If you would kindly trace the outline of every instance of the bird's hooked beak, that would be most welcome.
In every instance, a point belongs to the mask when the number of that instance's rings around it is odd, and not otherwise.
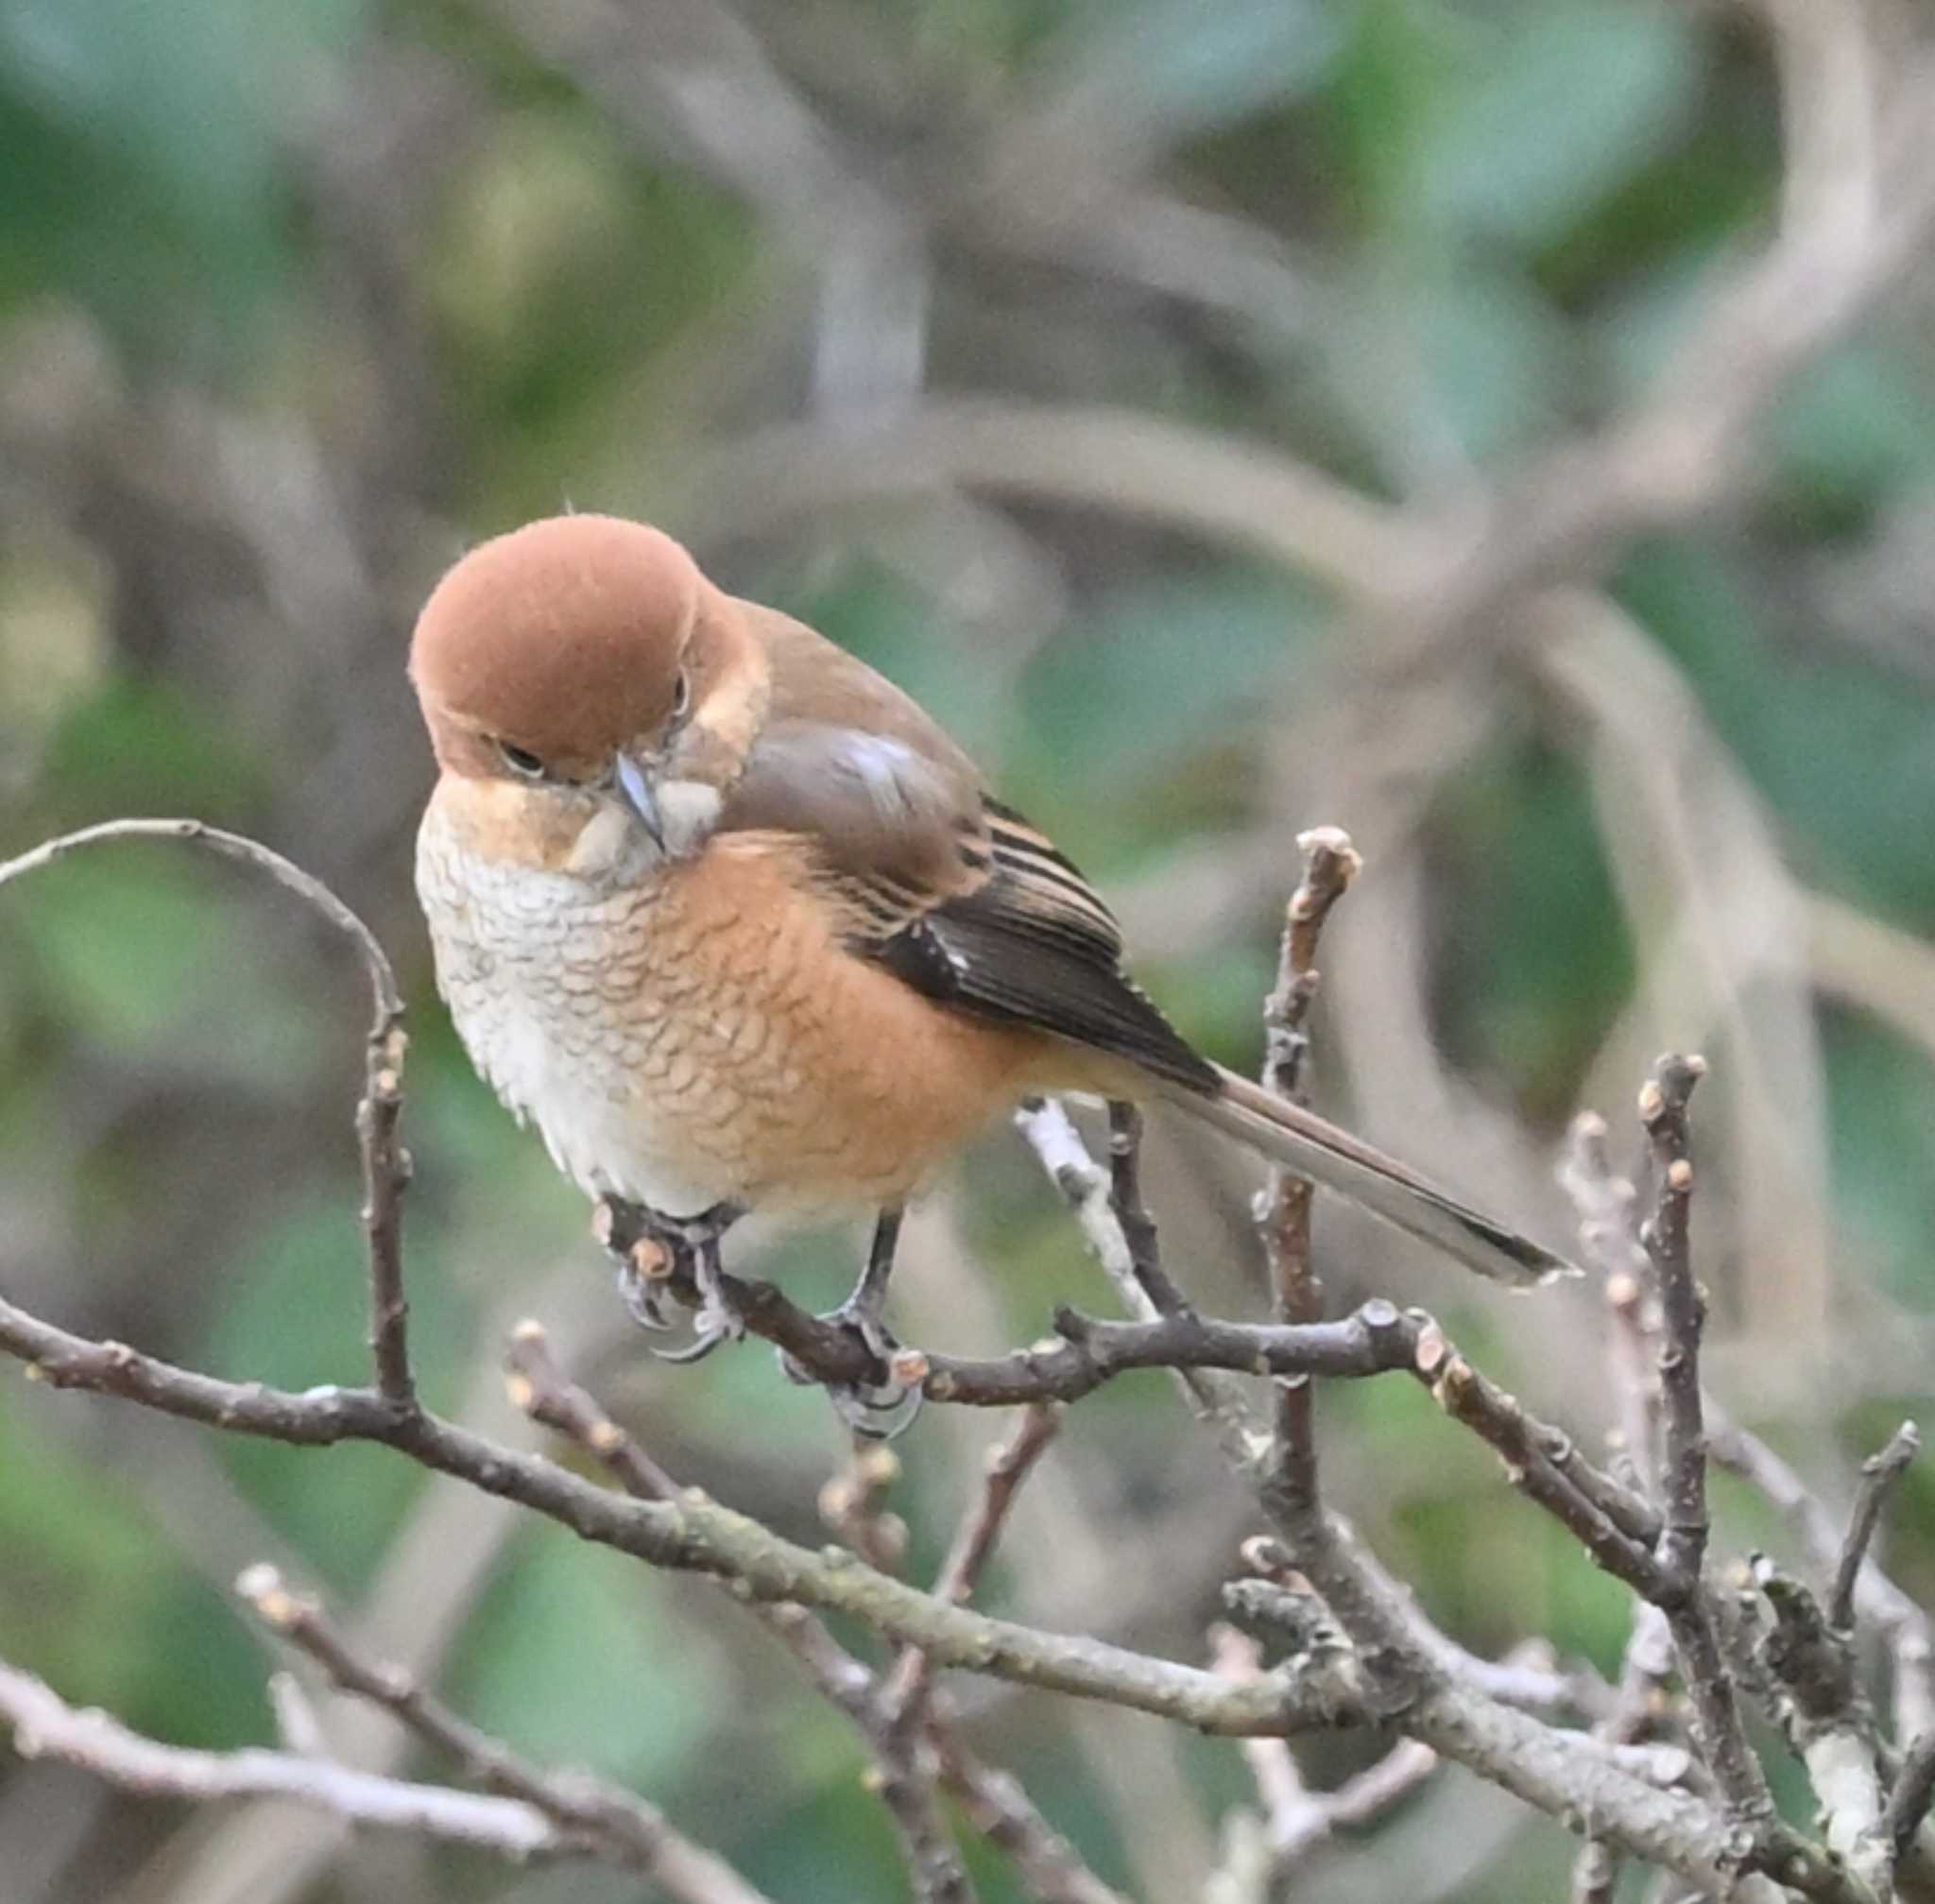
[[[627,804],[661,853],[666,846],[663,823],[658,799],[643,768],[632,755],[621,750],[614,758],[614,779]]]

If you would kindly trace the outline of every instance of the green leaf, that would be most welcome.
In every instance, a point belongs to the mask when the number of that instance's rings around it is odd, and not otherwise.
[[[1935,1072],[1925,1054],[1911,1051],[1873,1023],[1851,1014],[1835,1013],[1825,1020],[1824,1043],[1827,1062],[1832,1164],[1829,1175],[1839,1229],[1855,1241],[1875,1283],[1894,1299],[1925,1314],[1935,1311],[1927,1257],[1929,1211],[1935,1209],[1935,1155],[1925,1141],[1903,1141],[1904,1134],[1935,1131]]]
[[[361,0],[327,0],[296,8],[236,0],[9,0],[0,9],[0,147],[9,157],[8,191],[0,194],[0,295],[45,288],[50,279],[77,293],[138,352],[239,335],[291,259],[280,143],[300,92],[314,90],[318,59],[354,26]]]
[[[1321,78],[1343,43],[1334,15],[1306,0],[1224,0],[1207,9],[1196,0],[1142,0],[1140,5],[1105,4],[1087,7],[1081,23],[1058,49],[1069,97],[1081,100],[1104,140],[1119,134],[1132,144],[1168,144],[1210,131],[1263,107],[1303,92]]]
[[[1207,739],[1229,743],[1268,713],[1311,638],[1317,617],[1313,598],[1276,577],[1232,568],[1118,588],[1042,652],[1028,671],[1020,702],[1021,727],[1012,758],[1018,786],[1033,780],[1094,810],[1117,808],[1135,787],[1185,765]]]
[[[1809,368],[1779,397],[1766,426],[1769,445],[1779,461],[1780,494],[1789,513],[1784,526],[1791,533],[1797,509],[1811,506],[1830,525],[1851,512],[1873,507],[1889,492],[1926,478],[1935,458],[1935,412],[1923,379],[1896,353],[1864,342],[1837,351]]]
[[[1620,591],[1684,668],[1719,733],[1775,809],[1804,876],[1877,905],[1913,928],[1935,930],[1935,857],[1904,848],[1935,807],[1935,752],[1930,752],[1926,682],[1848,643],[1824,642],[1811,626],[1783,616],[1780,604],[1756,592],[1721,552],[1657,540],[1639,549],[1621,572]]]
[[[1447,66],[1410,142],[1412,221],[1420,230],[1461,232],[1536,248],[1556,240],[1652,159],[1687,124],[1699,93],[1704,44],[1682,10],[1650,0],[1539,0],[1539,4],[1489,9],[1471,28],[1464,60]]]
[[[1571,1106],[1576,1081],[1629,992],[1635,977],[1632,945],[1601,849],[1589,790],[1577,762],[1531,740],[1514,739],[1494,749],[1447,788],[1430,820],[1427,858],[1445,902],[1430,907],[1430,916],[1447,922],[1440,962],[1440,1003],[1447,1049],[1475,1072],[1499,1071],[1534,1107],[1558,1115]]]

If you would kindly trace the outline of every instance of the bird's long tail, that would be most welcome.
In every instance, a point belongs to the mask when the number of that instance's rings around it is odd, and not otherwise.
[[[1578,1272],[1564,1259],[1477,1212],[1420,1175],[1313,1113],[1288,1103],[1241,1076],[1217,1066],[1220,1091],[1212,1097],[1175,1082],[1162,1087],[1167,1100],[1269,1159],[1342,1194],[1397,1227],[1440,1247],[1484,1277],[1526,1288]]]

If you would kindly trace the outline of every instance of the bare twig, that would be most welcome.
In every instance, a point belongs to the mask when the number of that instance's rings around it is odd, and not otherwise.
[[[1140,1168],[1144,1121],[1140,1107],[1127,1101],[1112,1100],[1107,1106],[1110,1206],[1127,1249],[1131,1275],[1157,1314],[1172,1314],[1189,1306],[1185,1295],[1168,1275],[1161,1261],[1159,1234],[1142,1195]]]
[[[1372,1764],[1329,1792],[1313,1793],[1305,1785],[1287,1740],[1257,1739],[1241,1742],[1263,1809],[1270,1874],[1280,1877],[1335,1832],[1367,1827],[1422,1784],[1440,1762],[1437,1753],[1415,1740],[1401,1740]],[[1261,1670],[1261,1652],[1255,1639],[1227,1625],[1212,1628],[1211,1639],[1216,1668],[1237,1681],[1254,1678]]]
[[[1662,1493],[1667,1518],[1656,1553],[1665,1578],[1652,1597],[1668,1614],[1696,1719],[1699,1742],[1730,1810],[1755,1828],[1772,1818],[1773,1807],[1759,1762],[1749,1744],[1702,1582],[1709,1528],[1705,1481],[1706,1449],[1699,1360],[1705,1304],[1691,1269],[1688,1218],[1694,1175],[1688,1150],[1687,1102],[1706,1067],[1699,1056],[1663,1055],[1640,1094],[1638,1109],[1651,1144],[1656,1179],[1655,1208],[1642,1233],[1657,1279],[1661,1300]]]
[[[1669,1707],[1667,1685],[1674,1665],[1670,1632],[1664,1614],[1651,1602],[1636,1604],[1613,1706],[1594,1727],[1594,1736],[1612,1745],[1633,1744],[1652,1736]],[[1576,1855],[1572,1876],[1571,1904],[1610,1904],[1616,1893],[1622,1861],[1613,1845],[1590,1837]]]
[[[929,1768],[912,1758],[923,1746],[897,1725],[880,1695],[873,1673],[833,1638],[822,1622],[801,1605],[753,1605],[748,1608],[806,1669],[821,1691],[855,1724],[876,1758],[874,1788],[893,1812],[918,1882],[951,1883],[958,1865],[935,1841],[941,1827],[933,1810]],[[1017,1782],[985,1766],[953,1737],[950,1727],[935,1723],[931,1731],[935,1772],[1021,1864],[1054,1883],[1036,1891],[1051,1904],[1119,1904],[1039,1815]],[[527,1321],[515,1331],[507,1352],[513,1399],[533,1417],[567,1434],[596,1456],[630,1494],[644,1500],[669,1500],[678,1493],[677,1484],[603,1412],[587,1391],[566,1381],[552,1359],[542,1327]]]
[[[894,1823],[917,1904],[973,1904],[973,1891],[939,1806],[935,1788],[936,1767],[917,1727],[898,1727],[876,1685],[869,1698],[852,1712],[873,1758],[864,1783],[880,1797]],[[819,1490],[819,1516],[857,1553],[883,1572],[898,1574],[905,1558],[909,1534],[902,1518],[883,1506],[887,1490],[901,1473],[899,1458],[885,1446],[855,1434],[846,1465]]]
[[[1765,1676],[1774,1714],[1807,1772],[1817,1800],[1827,1847],[1884,1895],[1890,1892],[1893,1853],[1876,1832],[1884,1800],[1872,1715],[1860,1691],[1849,1637],[1831,1628],[1812,1590],[1760,1554],[1753,1562],[1752,1578],[1772,1617],[1756,1644],[1756,1662]]]
[[[1102,1881],[1081,1860],[1068,1842],[1051,1827],[1015,1777],[998,1767],[986,1765],[967,1750],[951,1724],[931,1729],[930,1737],[938,1760],[940,1778],[978,1832],[1011,1857],[1024,1883],[1042,1904],[1126,1904],[1122,1895]]]
[[[410,1158],[396,1141],[404,1047],[403,1004],[390,963],[368,925],[322,883],[289,860],[253,840],[189,818],[131,818],[107,822],[55,838],[0,866],[0,886],[93,845],[123,839],[162,839],[187,843],[260,871],[295,896],[352,945],[369,984],[373,1016],[368,1038],[365,1093],[356,1117],[365,1184],[364,1223],[367,1240],[371,1303],[371,1345],[381,1396],[397,1408],[416,1405],[407,1352],[401,1253],[401,1199],[410,1175]]]
[[[1140,1119],[1132,1107],[1111,1106],[1111,1169],[1105,1173],[1096,1165],[1079,1131],[1057,1100],[1031,1100],[1016,1112],[1015,1123],[1076,1215],[1085,1239],[1131,1315],[1143,1322],[1164,1321],[1186,1331],[1195,1324],[1194,1312],[1161,1268],[1154,1226],[1140,1204],[1139,1159]],[[1234,1383],[1176,1364],[1175,1379],[1197,1416],[1214,1426],[1225,1451],[1245,1460],[1257,1445],[1247,1403]],[[943,1360],[930,1359],[942,1382],[927,1381],[928,1396],[956,1398],[959,1371],[950,1381]],[[1039,1398],[1023,1393],[1016,1400]]]
[[[977,1497],[961,1523],[933,1587],[936,1596],[954,1604],[968,1604],[1002,1529],[1017,1493],[1059,1430],[1061,1408],[1055,1403],[1035,1403],[1023,1410],[1008,1440],[989,1450]],[[901,1734],[920,1723],[932,1672],[924,1653],[905,1649],[895,1662],[880,1692],[879,1707],[887,1727]]]
[[[296,1801],[368,1826],[402,1829],[486,1848],[518,1862],[543,1855],[591,1855],[597,1847],[533,1805],[362,1773],[309,1755],[248,1748],[227,1753],[183,1748],[146,1738],[103,1712],[68,1707],[41,1679],[0,1663],[0,1714],[11,1726],[13,1750],[23,1758],[46,1758],[76,1766],[132,1793],[198,1801],[269,1797]],[[728,1895],[748,1900],[758,1895],[743,1891]]]
[[[1605,1301],[1613,1323],[1608,1339],[1608,1358],[1616,1400],[1619,1445],[1643,1486],[1651,1487],[1654,1477],[1658,1392],[1652,1362],[1657,1306],[1649,1294],[1652,1280],[1650,1260],[1637,1239],[1637,1192],[1633,1182],[1614,1170],[1607,1148],[1608,1125],[1597,1112],[1585,1111],[1574,1118],[1556,1175],[1578,1214],[1583,1255],[1601,1272]]]
[[[1920,1451],[1920,1436],[1913,1421],[1903,1422],[1882,1449],[1863,1461],[1861,1480],[1846,1535],[1835,1570],[1827,1606],[1827,1621],[1837,1631],[1851,1631],[1854,1623],[1857,1583],[1882,1511],[1891,1493]]]
[[[903,1518],[883,1507],[885,1492],[902,1473],[899,1456],[882,1443],[855,1435],[846,1463],[820,1489],[816,1504],[823,1522],[871,1566],[887,1572],[899,1572],[906,1553],[909,1534]]]
[[[1935,1733],[1925,1733],[1908,1749],[1888,1799],[1880,1827],[1897,1858],[1905,1855],[1935,1798]]]
[[[402,1072],[407,1039],[400,1021],[394,1020],[371,1032],[364,1092],[356,1115],[365,1194],[360,1213],[366,1235],[370,1290],[370,1346],[380,1395],[401,1409],[417,1405],[406,1338],[407,1311],[402,1263],[402,1199],[413,1173],[410,1153],[398,1141],[397,1129],[402,1108]]]
[[[1633,1527],[1646,1525],[1646,1507],[1580,1457],[1567,1436],[1527,1416],[1517,1401],[1475,1370],[1433,1327],[1423,1333],[1417,1350],[1416,1369],[1447,1414],[1471,1428],[1499,1453],[1510,1480],[1576,1535],[1600,1565],[1650,1599],[1668,1593],[1671,1578]]]
[[[1569,1895],[1570,1904],[1612,1904],[1618,1888],[1620,1863],[1611,1847],[1600,1840],[1590,1839],[1582,1846],[1574,1861]]]
[[[1705,1069],[1703,1058],[1663,1056],[1640,1095],[1640,1115],[1651,1141],[1658,1181],[1656,1207],[1642,1235],[1658,1278],[1663,1312],[1663,1338],[1659,1364],[1664,1414],[1663,1490],[1668,1518],[1660,1548],[1660,1560],[1690,1594],[1697,1587],[1709,1532],[1705,1490],[1705,1452],[1699,1357],[1705,1305],[1690,1266],[1688,1214],[1693,1184],[1686,1114],[1688,1096]]]
[[[1858,1570],[1853,1599],[1857,1620],[1869,1622],[1884,1636],[1895,1661],[1894,1717],[1899,1736],[1913,1737],[1935,1728],[1935,1635],[1926,1613],[1882,1570],[1870,1552]],[[1812,1563],[1824,1578],[1832,1579],[1838,1572],[1845,1537],[1835,1518],[1791,1467],[1759,1438],[1731,1420],[1709,1400],[1710,1442],[1714,1458],[1758,1488],[1796,1524]]]
[[[1613,1175],[1604,1155],[1604,1125],[1590,1116],[1577,1120],[1561,1178],[1579,1209],[1587,1253],[1606,1269],[1608,1294],[1625,1352],[1614,1364],[1631,1417],[1650,1438],[1650,1388],[1640,1389],[1637,1349],[1660,1337],[1661,1390],[1670,1397],[1668,1489],[1677,1488],[1684,1523],[1688,1478],[1687,1449],[1695,1449],[1702,1498],[1696,1518],[1704,1518],[1705,1403],[1697,1391],[1697,1365],[1679,1352],[1684,1342],[1697,1349],[1700,1299],[1686,1264],[1686,1203],[1693,1178],[1685,1152],[1684,1104],[1700,1072],[1696,1063],[1664,1059],[1641,1100],[1659,1180],[1659,1210],[1647,1233],[1653,1264],[1665,1250],[1672,1260],[1657,1323],[1646,1313],[1647,1267],[1631,1260],[1632,1187]],[[1850,1651],[1807,1590],[1761,1559],[1754,1576],[1775,1618],[1756,1655],[1782,1725],[1807,1765],[1822,1811],[1827,1844],[1858,1879],[1885,1892],[1892,1860],[1875,1831],[1881,1800],[1872,1718],[1858,1690]],[[1681,1582],[1670,1579],[1656,1599],[1669,1615],[1709,1752],[1738,1715],[1704,1595],[1684,1602]],[[1836,1570],[1851,1596],[1883,1493],[1912,1454],[1912,1428],[1906,1449],[1893,1443],[1866,1470],[1867,1484]],[[1630,1652],[1618,1706],[1626,1707],[1641,1661]],[[1618,1861],[1581,1860],[1576,1881],[1582,1885]],[[1701,1413],[1696,1435],[1684,1418],[1689,1392]],[[1756,1761],[1737,1787],[1751,1795],[1759,1775]],[[1724,1746],[1738,1766],[1747,1748],[1742,1741]],[[1695,1551],[1704,1552],[1704,1527]]]
[[[1325,920],[1361,866],[1361,858],[1341,828],[1307,830],[1296,842],[1305,858],[1304,874],[1287,907],[1276,983],[1265,1003],[1266,1050],[1262,1077],[1265,1087],[1295,1104],[1307,1103],[1308,1017],[1320,977],[1314,961]],[[1273,1168],[1256,1212],[1270,1271],[1274,1319],[1287,1323],[1314,1322],[1323,1314],[1323,1290],[1311,1259],[1312,1183],[1280,1168]],[[1276,1384],[1273,1446],[1267,1460],[1268,1485],[1280,1492],[1285,1514],[1297,1518],[1316,1511],[1319,1496],[1314,1425],[1314,1391],[1309,1380],[1293,1378]]]
[[[623,1500],[544,1461],[503,1447],[428,1414],[399,1415],[372,1391],[326,1389],[300,1395],[185,1372],[126,1347],[74,1337],[0,1300],[0,1348],[32,1364],[53,1384],[121,1396],[188,1419],[303,1445],[372,1440],[531,1508],[586,1537],[661,1567],[717,1575],[758,1603],[796,1602],[853,1615],[888,1638],[921,1647],[940,1665],[951,1665],[1169,1716],[1204,1730],[1240,1736],[1334,1724],[1334,1710],[1278,1671],[1252,1686],[1232,1686],[1207,1672],[1081,1637],[1055,1635],[949,1606],[844,1555],[831,1558],[796,1547],[744,1517],[687,1492],[673,1501]],[[1652,1788],[1605,1759],[1591,1741],[1550,1727],[1427,1667],[1408,1612],[1390,1587],[1365,1575],[1332,1532],[1326,1551],[1298,1556],[1330,1605],[1350,1604],[1354,1638],[1390,1670],[1426,1673],[1401,1709],[1403,1730],[1555,1815],[1596,1818],[1600,1831],[1644,1858],[1709,1882],[1739,1868],[1738,1827],[1695,1798]],[[1788,1880],[1816,1898],[1860,1899],[1802,1843],[1773,1832],[1768,1842]]]
[[[963,1521],[934,1584],[934,1593],[955,1604],[969,1601],[1001,1533],[1017,1494],[1059,1431],[1062,1410],[1052,1404],[1033,1404],[1025,1409],[1007,1441],[992,1451],[986,1464],[982,1489],[970,1513]]]
[[[32,1364],[49,1384],[123,1397],[180,1417],[300,1446],[363,1441],[387,1445],[421,1464],[517,1501],[584,1537],[658,1566],[735,1579],[753,1599],[796,1602],[854,1614],[889,1638],[925,1647],[940,1665],[963,1665],[999,1676],[1150,1702],[1149,1707],[1218,1731],[1285,1724],[1294,1705],[1229,1689],[1205,1672],[1075,1636],[1058,1636],[952,1607],[845,1556],[811,1552],[688,1490],[672,1502],[626,1501],[539,1457],[524,1454],[431,1414],[401,1416],[371,1389],[321,1388],[297,1394],[252,1382],[231,1383],[175,1366],[118,1344],[94,1342],[58,1329],[0,1299],[0,1349]]]
[[[555,1774],[533,1767],[493,1738],[459,1718],[415,1678],[401,1669],[364,1661],[315,1602],[290,1592],[274,1568],[263,1564],[245,1570],[235,1589],[278,1635],[321,1666],[336,1685],[389,1712],[421,1739],[455,1758],[467,1772],[500,1796],[535,1808],[566,1837],[597,1848],[603,1856],[642,1874],[681,1904],[762,1904],[762,1896],[720,1858],[676,1831],[657,1810],[633,1794],[585,1774]]]

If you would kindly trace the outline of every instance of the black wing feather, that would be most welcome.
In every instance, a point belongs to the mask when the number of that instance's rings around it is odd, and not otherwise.
[[[1030,1026],[1130,1060],[1156,1075],[1212,1095],[1219,1088],[1215,1073],[1122,970],[1120,933],[1111,915],[1072,864],[1016,814],[989,800],[985,808],[996,869],[985,885],[941,901],[888,937],[861,949],[935,1002],[994,1021]]]

